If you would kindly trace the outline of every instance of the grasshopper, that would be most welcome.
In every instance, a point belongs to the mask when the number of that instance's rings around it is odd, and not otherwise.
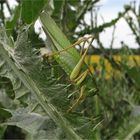
[[[89,68],[87,69],[83,72],[82,73],[82,68],[85,58],[86,55],[88,50],[92,43],[94,39],[94,36],[90,36],[88,37],[84,37],[79,40],[72,45],[62,50],[55,52],[51,54],[48,54],[45,56],[49,57],[47,56],[59,55],[63,52],[66,51],[71,48],[77,46],[75,45],[80,45],[80,43],[84,43],[83,44],[82,48],[84,48],[85,44],[88,43],[88,45],[86,49],[81,57],[79,61],[76,65],[72,71],[70,75],[70,81],[79,87],[80,87],[80,94],[78,98],[79,99],[76,99],[75,103],[69,108],[67,112],[69,112],[73,110],[80,102],[81,100],[85,98],[85,94],[84,93],[86,88],[86,84],[84,82],[87,77],[87,76],[90,72],[90,69]],[[88,40],[91,39],[91,41]]]
[[[76,101],[70,108],[67,112],[69,112],[73,110],[85,96],[84,91],[85,93],[86,85],[87,84],[83,84],[83,83],[90,71],[89,68],[83,72],[81,73],[82,66],[84,62],[85,58],[86,55],[88,50],[94,39],[93,35],[91,38],[91,40],[89,43],[88,38],[86,41],[88,42],[88,46],[85,51],[81,58],[73,70],[70,75],[70,80],[74,81],[75,84],[79,86],[80,86],[80,95]],[[85,45],[85,42],[84,43]]]

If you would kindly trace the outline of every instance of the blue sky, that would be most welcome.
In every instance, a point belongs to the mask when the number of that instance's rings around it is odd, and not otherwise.
[[[116,6],[120,7],[127,3],[131,1],[132,0],[102,0],[104,4],[107,8],[107,6],[111,7],[109,6],[115,6],[116,8]]]
[[[104,13],[109,12],[115,15],[116,14],[120,11],[124,10],[123,9],[123,7],[125,4],[129,4],[132,0],[101,0],[101,2],[99,3],[102,3],[98,5],[101,5],[101,11],[102,13],[106,12]]]

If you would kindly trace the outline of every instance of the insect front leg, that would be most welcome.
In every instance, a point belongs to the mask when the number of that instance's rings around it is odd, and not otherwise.
[[[84,53],[79,61],[71,73],[70,78],[70,80],[74,82],[74,84],[79,86],[80,88],[80,95],[73,105],[72,106],[68,111],[68,112],[72,111],[80,102],[82,98],[83,100],[83,97],[85,97],[84,93],[85,89],[85,85],[83,85],[83,81],[84,82],[86,78],[89,73],[89,69],[88,69],[82,73],[81,72],[84,61],[88,50],[94,38],[92,38],[92,39],[89,44],[89,45],[86,49]],[[84,43],[85,45],[85,42]]]

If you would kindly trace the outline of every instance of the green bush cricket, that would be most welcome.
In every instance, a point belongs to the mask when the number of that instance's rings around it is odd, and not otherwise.
[[[83,83],[90,71],[91,70],[87,69],[83,72],[82,71],[82,67],[87,53],[89,48],[91,45],[94,39],[94,36],[91,36],[87,37],[83,37],[72,45],[66,48],[67,49],[60,50],[60,51],[48,54],[45,56],[49,56],[58,55],[65,51],[66,51],[71,48],[77,46],[75,45],[80,45],[80,43],[83,43],[83,49],[85,44],[86,44],[87,41],[88,45],[83,54],[81,58],[72,71],[70,75],[70,81],[72,81],[75,85],[80,87],[80,95],[73,105],[69,108],[71,109],[68,109],[68,112],[72,111],[79,103],[84,97],[84,93],[86,86],[86,84],[83,84]],[[91,41],[88,40],[91,39]]]

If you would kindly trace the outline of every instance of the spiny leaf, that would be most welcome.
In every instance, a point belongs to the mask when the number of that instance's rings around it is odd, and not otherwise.
[[[12,107],[14,104],[13,100],[9,98],[4,89],[0,89],[0,105],[1,103],[3,107],[8,108],[12,108]]]
[[[3,53],[2,55],[2,49],[0,52],[0,74],[2,77],[6,77],[12,81],[13,87],[16,94],[15,95],[16,98],[18,98],[30,92],[29,91],[26,87],[25,87],[21,81],[17,76],[15,72],[12,69],[14,68],[15,69],[14,65],[11,64],[9,58],[8,54]],[[1,35],[0,36],[0,41],[1,41],[0,43],[2,43],[0,47],[0,50],[4,44],[5,46],[5,50],[6,48],[8,52],[9,51],[11,54],[12,56],[12,48],[9,47],[10,44],[11,46],[10,42],[7,37],[4,31],[4,29],[3,31],[2,28],[0,33],[4,33]],[[10,64],[10,66],[7,62],[7,60]],[[4,56],[4,60],[3,58]],[[17,72],[18,74],[18,71]]]
[[[43,61],[41,57],[38,54],[37,56],[38,51],[32,48],[32,47],[29,41],[29,36],[27,31],[21,31],[21,33],[19,35],[15,44],[16,47],[14,51],[14,58],[17,62],[18,60],[19,65],[23,66],[22,70],[26,73],[28,73],[30,76],[35,82],[42,92],[43,93],[44,93],[43,95],[47,97],[51,103],[56,104],[57,107],[63,106],[64,108],[67,107],[68,103],[67,96],[69,94],[65,93],[67,92],[66,85],[62,84],[60,84],[52,77],[51,76],[51,68],[47,65],[45,65],[41,62]],[[62,96],[62,98],[59,98],[59,96]],[[61,101],[61,105],[60,103]]]
[[[7,122],[0,124],[3,125],[11,125],[16,126],[24,130],[29,133],[30,137],[32,136],[32,137],[40,139],[42,138],[43,139],[47,138],[48,139],[57,139],[59,133],[56,131],[60,131],[59,130],[52,120],[47,116],[43,116],[40,114],[31,112],[28,108],[19,108],[15,110],[11,110],[7,109],[5,110],[12,114],[12,116]]]
[[[30,74],[30,70],[32,70],[32,66],[31,64],[29,68],[29,65],[31,61],[28,61],[29,57],[28,56],[32,52],[29,47],[29,54],[28,52],[26,57],[26,55],[25,52],[22,52],[24,50],[20,51],[25,54],[23,58],[22,54],[17,55],[17,56],[13,54],[13,60],[9,58],[8,50],[8,48],[6,52],[5,48],[7,45],[1,41],[0,48],[0,53],[1,61],[0,65],[3,69],[1,76],[3,73],[3,75],[11,73],[12,77],[8,77],[12,80],[14,80],[18,77],[18,78],[21,84],[22,82],[23,84],[36,98],[36,99],[45,111],[56,123],[58,125],[67,133],[67,135],[73,139],[80,139],[80,138],[73,130],[68,124],[68,123],[66,120],[57,110],[52,104],[50,104],[49,100],[46,95],[45,99],[41,90],[40,89],[40,85],[38,85],[42,83],[38,82],[37,83],[35,76],[38,77],[38,73]],[[21,33],[21,37],[19,41],[20,43],[18,44],[24,43],[25,39],[27,41],[26,39],[22,38],[22,33],[25,35],[26,35],[27,30],[25,30]],[[40,60],[39,62],[36,58],[34,63],[36,66],[39,65]],[[28,45],[25,45],[24,49],[26,48],[27,50]],[[33,72],[37,71],[40,70],[40,66],[39,68]],[[22,58],[19,58],[19,56],[22,56]],[[16,78],[13,78],[13,75],[16,77]],[[33,59],[34,57],[36,55],[33,55]],[[13,83],[14,84],[15,84],[14,81],[12,81]],[[15,53],[16,55],[16,51],[15,49]],[[34,66],[33,64],[33,68],[35,68]],[[25,61],[24,58],[25,57]],[[32,58],[31,60],[33,60]],[[14,63],[13,61],[14,59]],[[33,78],[34,76],[34,80]],[[18,51],[18,48],[17,49]],[[19,61],[20,60],[22,61]],[[27,67],[24,67],[25,66]]]

